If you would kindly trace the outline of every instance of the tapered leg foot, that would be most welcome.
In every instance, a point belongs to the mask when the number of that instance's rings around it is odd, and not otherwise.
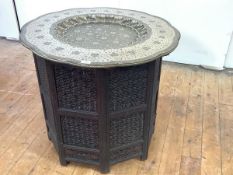
[[[66,166],[69,162],[63,159],[60,159],[60,163],[62,166]]]
[[[51,138],[50,134],[48,134],[48,138],[51,142],[52,141]]]
[[[142,161],[146,160],[148,156],[146,155],[148,154],[144,154],[140,156],[140,160]]]
[[[110,171],[110,167],[108,166],[100,166],[100,172],[104,174],[111,172]]]

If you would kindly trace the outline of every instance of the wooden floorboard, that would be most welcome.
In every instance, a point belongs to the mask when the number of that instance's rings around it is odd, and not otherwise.
[[[184,131],[186,120],[186,114],[187,106],[189,98],[190,90],[190,84],[192,75],[191,71],[187,69],[187,70],[178,76],[178,84],[175,90],[175,95],[176,95],[174,103],[171,110],[169,122],[168,127],[166,133],[166,137],[163,149],[163,152],[159,168],[159,174],[179,174],[180,165],[181,161],[181,157],[183,144]]]
[[[111,167],[110,175],[198,175],[216,175],[220,174],[225,175],[233,175],[233,74],[229,71],[214,71],[206,70],[196,66],[190,66],[179,64],[163,62],[161,76],[155,131],[150,145],[148,159],[145,161],[134,159],[117,164]],[[17,42],[0,39],[0,175],[99,175],[101,174],[96,167],[75,163],[71,163],[66,166],[61,166],[55,149],[47,137],[46,129],[43,114],[37,82],[34,64],[31,53]]]
[[[218,175],[221,174],[221,143],[220,139],[219,116],[219,98],[218,96],[219,90],[217,72],[212,72],[206,71],[205,73],[204,88],[204,92],[203,113],[203,124],[202,145],[202,162],[201,166],[202,174],[214,174]]]

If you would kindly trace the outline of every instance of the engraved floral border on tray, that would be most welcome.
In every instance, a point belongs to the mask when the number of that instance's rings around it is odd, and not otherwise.
[[[142,64],[156,59],[163,56],[167,55],[177,47],[180,37],[180,32],[168,22],[162,18],[142,12],[127,9],[105,8],[78,8],[76,9],[69,9],[57,12],[50,13],[39,17],[29,22],[22,27],[20,38],[22,44],[38,55],[52,61],[70,64],[85,67],[93,67],[97,68],[106,67],[118,67]],[[144,24],[148,29],[150,33],[146,39],[141,42],[137,42],[131,45],[125,47],[113,49],[112,48],[106,49],[99,49],[76,47],[64,42],[62,42],[52,35],[50,31],[53,25],[54,24],[67,18],[83,15],[102,15],[100,14],[131,18]]]

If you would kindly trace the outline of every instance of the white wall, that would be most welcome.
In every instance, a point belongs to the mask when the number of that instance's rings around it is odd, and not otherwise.
[[[110,7],[116,7],[132,9],[143,11],[162,17],[171,22],[174,26],[180,30],[182,36],[178,48],[170,55],[164,58],[166,60],[189,64],[203,65],[215,69],[222,69],[225,62],[225,58],[233,29],[233,1],[231,0],[175,0],[119,0],[81,0],[77,1],[71,0],[42,0],[38,1],[24,0],[16,0],[20,22],[22,24],[42,14],[63,9],[81,7],[95,7],[99,6]],[[232,62],[231,58],[229,62]]]
[[[18,9],[18,13],[20,21],[20,24],[24,24],[30,20],[39,16],[50,12],[62,10],[71,8],[98,7],[119,7],[119,0],[58,0],[40,0],[36,1],[28,0],[16,0],[17,7]]]
[[[181,34],[181,40],[179,45],[177,49],[169,56],[164,59],[166,60],[173,61],[190,64],[203,65],[217,69],[222,69],[224,65],[225,57],[230,39],[231,33],[233,30],[233,0],[161,0],[147,0],[139,1],[135,2],[134,0],[122,0],[119,7],[127,8],[131,8],[148,12],[149,13],[160,16],[168,20],[176,27],[180,30]]]
[[[19,34],[16,17],[15,14],[14,7],[12,1],[13,0],[0,0],[0,36],[9,38],[10,39],[17,39],[19,38]]]

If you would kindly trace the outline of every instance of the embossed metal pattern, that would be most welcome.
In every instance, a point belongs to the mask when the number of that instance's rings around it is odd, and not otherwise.
[[[112,67],[133,65],[148,62],[168,54],[174,50],[179,42],[180,33],[165,20],[159,17],[153,16],[142,12],[123,9],[105,8],[84,8],[82,9],[69,9],[44,15],[28,23],[22,28],[22,32],[20,36],[22,43],[36,54],[53,61],[85,67]]]
[[[136,44],[143,41],[149,37],[151,33],[150,28],[145,24],[141,22],[128,17],[118,15],[98,14],[92,15],[86,14],[88,15],[84,15],[74,16],[57,22],[57,23],[53,24],[50,30],[50,34],[62,42],[70,45],[75,47],[79,47],[93,49],[113,49],[126,47],[130,45]]]

